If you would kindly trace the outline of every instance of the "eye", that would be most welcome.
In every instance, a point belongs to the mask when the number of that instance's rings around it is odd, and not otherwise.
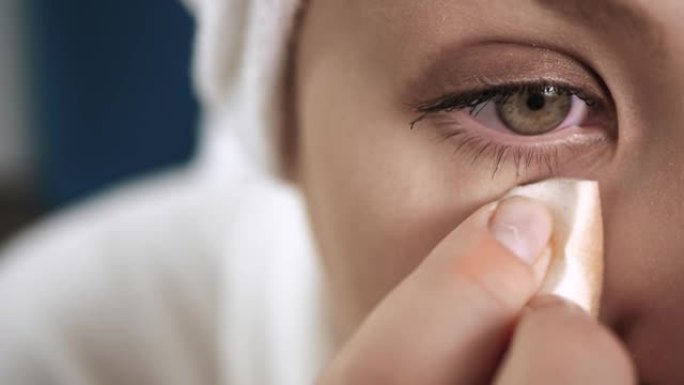
[[[614,147],[617,130],[613,106],[610,98],[564,84],[541,81],[529,83],[502,85],[484,85],[484,89],[447,95],[441,98],[416,106],[415,111],[420,114],[411,124],[411,128],[427,119],[442,137],[455,145],[456,153],[472,157],[471,165],[486,157],[493,161],[493,175],[508,165],[512,165],[517,175],[521,175],[521,171],[528,170],[550,176],[572,167],[585,170],[589,167],[595,167]]]
[[[491,101],[485,101],[471,109],[471,117],[482,125],[493,129],[507,131],[517,135],[528,136],[536,136],[546,134],[566,127],[583,125],[589,113],[589,105],[579,97],[556,86],[544,86],[542,87],[526,87],[513,91]]]

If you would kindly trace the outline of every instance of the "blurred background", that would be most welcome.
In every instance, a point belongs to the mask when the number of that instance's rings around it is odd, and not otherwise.
[[[86,0],[0,0],[0,211],[0,243],[40,217],[94,195],[115,184],[158,170],[187,162],[195,146],[198,108],[191,89],[190,66],[193,26],[192,19],[179,0],[120,0],[105,2]]]

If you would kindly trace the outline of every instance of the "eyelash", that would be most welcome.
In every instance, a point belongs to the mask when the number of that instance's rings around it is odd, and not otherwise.
[[[540,92],[552,87],[559,92],[566,95],[575,96],[584,102],[593,111],[602,109],[605,104],[599,99],[590,95],[583,90],[569,85],[541,81],[543,82],[524,83],[490,86],[484,89],[462,93],[454,93],[417,105],[414,109],[420,115],[410,123],[410,130],[415,129],[416,125],[430,117],[442,113],[467,110],[471,116],[475,116],[487,105],[492,102],[497,103],[503,102],[513,95],[526,92]],[[472,133],[469,129],[456,126],[445,135],[444,141],[454,138],[459,139],[454,152],[459,153],[464,152],[471,157],[472,166],[485,156],[493,160],[492,178],[496,176],[505,161],[512,158],[516,168],[516,176],[519,177],[522,166],[528,169],[533,165],[544,167],[551,176],[558,174],[559,166],[560,149],[558,144],[545,146],[515,146],[497,143]],[[569,151],[574,149],[571,144],[560,145]]]

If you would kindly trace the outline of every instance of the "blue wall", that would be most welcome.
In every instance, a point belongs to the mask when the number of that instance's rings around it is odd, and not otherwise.
[[[190,61],[193,26],[191,18],[178,0],[122,0],[104,1],[82,0],[30,0],[27,4],[31,34],[30,51],[33,75],[31,80],[35,105],[35,128],[34,135],[38,159],[40,197],[48,207],[56,207],[93,193],[122,180],[169,165],[183,163],[189,158],[195,143],[197,108],[190,86]]]

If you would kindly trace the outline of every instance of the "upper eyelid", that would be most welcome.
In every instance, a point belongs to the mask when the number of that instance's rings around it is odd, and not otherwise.
[[[444,95],[440,97],[414,106],[414,110],[421,113],[428,112],[439,112],[441,108],[450,108],[445,106],[439,107],[450,100],[452,100],[454,104],[467,102],[477,104],[494,99],[500,95],[509,96],[517,92],[521,92],[527,89],[535,88],[539,88],[551,86],[573,95],[576,95],[592,107],[598,106],[599,107],[605,106],[608,102],[601,96],[595,95],[591,92],[575,86],[558,82],[538,81],[540,82],[523,82],[498,85],[492,85],[487,88],[462,92],[455,92]],[[464,105],[460,108],[467,108],[475,105]],[[458,108],[458,106],[452,109]]]
[[[496,41],[491,42],[484,41],[459,47],[457,49],[440,51],[439,55],[404,85],[398,95],[406,113],[419,113],[417,106],[422,106],[450,95],[461,94],[473,91],[480,91],[504,85],[519,84],[529,84],[543,82],[579,89],[608,108],[614,109],[615,103],[610,89],[601,76],[590,62],[581,56],[558,47],[548,46],[540,43]]]

